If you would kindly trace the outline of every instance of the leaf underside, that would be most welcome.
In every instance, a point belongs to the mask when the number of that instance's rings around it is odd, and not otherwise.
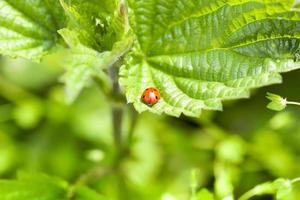
[[[131,0],[130,4],[130,20],[137,39],[133,52],[127,58],[127,64],[120,69],[120,83],[125,90],[128,102],[133,103],[136,109],[140,112],[147,110],[160,114],[165,113],[178,117],[181,113],[186,115],[196,117],[200,116],[202,109],[211,110],[222,110],[222,104],[223,100],[249,97],[249,89],[282,82],[280,73],[300,68],[297,58],[300,51],[300,19],[298,11],[290,11],[293,1],[265,0],[258,1],[236,0]],[[150,107],[142,103],[140,98],[144,88],[155,87],[161,92],[161,99],[158,103]]]
[[[38,61],[50,50],[55,46],[58,35],[56,31],[62,27],[64,23],[64,16],[60,5],[57,0],[0,0],[0,54],[2,54],[14,57],[20,57],[36,61]]]

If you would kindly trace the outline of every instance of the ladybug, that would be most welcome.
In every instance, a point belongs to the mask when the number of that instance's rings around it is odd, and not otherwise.
[[[160,99],[160,93],[156,88],[150,87],[146,89],[145,89],[143,93],[141,98],[143,102],[149,106],[152,106],[157,103]]]

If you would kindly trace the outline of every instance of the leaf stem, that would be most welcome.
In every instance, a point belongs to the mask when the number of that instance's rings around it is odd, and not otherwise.
[[[291,181],[292,184],[294,184],[298,182],[300,182],[300,177],[299,177],[297,178],[296,178],[292,180]]]
[[[124,110],[124,104],[123,104],[116,99],[114,97],[112,104],[112,116],[113,132],[114,142],[117,149],[118,153],[121,153],[122,143],[122,125]],[[117,62],[109,69],[109,73],[112,83],[112,91],[113,95],[117,97],[117,96],[121,95],[120,92],[121,94],[120,88],[118,82],[118,75],[120,63],[118,62]]]
[[[83,174],[76,180],[74,184],[69,187],[67,197],[70,200],[74,199],[77,188],[81,186],[86,185],[97,180],[114,172],[112,168],[109,168],[97,167],[95,168],[94,168],[84,174]]]
[[[251,190],[247,192],[241,196],[238,200],[247,200],[257,195],[255,193],[253,190]]]
[[[238,200],[247,200],[255,196],[265,194],[272,194],[277,192],[275,188],[269,186],[270,182],[269,182],[257,186],[253,188],[241,196]],[[290,184],[296,184],[294,183],[300,182],[300,177],[290,180],[289,181]]]
[[[113,99],[112,106],[112,114],[113,134],[114,142],[116,149],[116,153],[113,165],[114,170],[115,168],[118,194],[118,199],[122,200],[129,199],[125,196],[127,193],[127,189],[126,184],[124,180],[123,175],[121,170],[119,170],[120,164],[122,162],[124,155],[125,150],[123,146],[124,144],[122,131],[122,127],[125,107],[125,104],[122,98],[122,95],[118,80],[119,69],[122,64],[122,60],[121,59],[109,68],[109,73],[112,83],[112,97],[113,95],[112,101]]]
[[[300,103],[299,102],[287,101],[286,104],[295,105],[300,106]]]

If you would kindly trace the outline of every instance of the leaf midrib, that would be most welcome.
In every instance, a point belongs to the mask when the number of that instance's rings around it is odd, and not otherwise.
[[[248,43],[240,44],[235,46],[219,48],[214,48],[199,50],[188,51],[182,52],[159,53],[150,55],[148,54],[147,58],[149,59],[163,56],[167,56],[182,55],[197,53],[201,54],[202,53],[207,53],[211,51],[222,51],[220,50],[232,51],[237,48],[243,47],[246,46],[253,45],[257,43],[264,42],[271,40],[284,39],[299,39],[300,41],[300,34],[298,37],[294,36],[290,37],[286,36],[280,37],[269,38],[258,40]],[[236,53],[238,53],[244,56],[250,57],[254,57],[255,56],[250,56],[243,54],[234,51]],[[268,58],[266,57],[260,57],[263,58]],[[272,59],[274,58],[269,57]],[[255,57],[257,57],[256,55]]]

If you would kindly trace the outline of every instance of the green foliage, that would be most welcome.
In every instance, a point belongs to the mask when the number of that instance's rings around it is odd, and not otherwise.
[[[296,71],[285,75],[285,84],[254,91],[255,98],[241,101],[226,102],[224,112],[214,112],[222,109],[224,100],[248,97],[250,89],[281,82],[280,73],[299,68],[300,26],[300,15],[297,9],[292,9],[293,0],[119,0],[0,0],[0,55],[25,58],[35,62],[0,57],[0,199],[7,200],[99,200],[135,199],[148,200],[178,200],[251,199],[261,195],[261,199],[271,198],[293,200],[300,198],[299,178],[292,179],[299,175],[300,130],[298,110],[292,107],[280,113],[268,112],[265,108],[265,93],[270,90],[295,99],[300,99],[298,78],[300,74]],[[141,93],[149,86],[159,88],[162,98],[156,105],[149,107],[140,101]],[[270,109],[283,110],[287,104],[300,105],[268,92]],[[139,112],[149,110],[155,113],[166,113],[173,116],[186,115],[200,118],[181,117],[180,119],[146,113],[137,116],[131,105],[127,105],[118,85],[118,78],[128,102],[132,103]],[[118,133],[121,137],[121,146],[115,145]],[[18,170],[30,171],[34,173],[20,173],[14,178]],[[56,83],[60,76],[65,86]],[[64,96],[73,105],[65,105]],[[37,171],[53,175],[48,176]]]
[[[128,102],[132,102],[139,112],[147,110],[157,113],[166,113],[171,115],[178,116],[182,113],[186,115],[198,117],[203,109],[214,110],[222,110],[221,100],[249,97],[249,89],[281,82],[280,72],[284,72],[299,68],[299,63],[294,61],[295,56],[299,51],[299,13],[290,11],[293,1],[281,3],[283,1],[242,1],[232,0],[228,1],[210,0],[196,1],[151,0],[147,1],[137,0],[130,0],[131,10],[131,23],[138,41],[126,66],[121,69],[121,84],[125,89]],[[140,101],[140,96],[144,89],[151,86],[158,88],[161,93],[162,98],[155,106],[149,107]]]
[[[243,195],[239,200],[245,200],[249,199],[254,196],[258,195],[269,194],[274,194],[277,200],[283,200],[287,199],[287,196],[291,193],[293,181],[287,180],[281,178],[271,182],[269,182],[258,185],[254,188]]]
[[[11,180],[7,181],[3,180],[0,180],[0,199],[7,200],[37,200],[42,198],[46,200],[65,200],[65,194],[66,184],[62,182],[55,179],[51,179],[50,177],[43,175],[30,174],[30,176],[22,174],[20,174],[17,180]]]
[[[87,187],[81,187],[79,188],[78,188],[75,194],[75,200],[104,200],[107,198],[104,198],[104,197],[100,195],[96,192]]]
[[[87,187],[79,187],[72,190],[68,189],[68,183],[60,179],[48,176],[44,174],[38,173],[31,173],[19,172],[17,180],[10,180],[8,181],[4,180],[0,180],[0,198],[3,200],[35,200],[39,199],[50,200],[66,200],[71,198],[75,200],[98,200],[105,199],[104,197],[98,194],[98,193]],[[72,191],[72,193],[69,192]]]
[[[118,61],[126,55],[126,65],[121,68],[120,77],[120,82],[125,90],[128,102],[133,103],[139,112],[147,110],[157,113],[166,113],[171,115],[178,116],[182,113],[189,116],[199,117],[203,109],[210,110],[222,110],[222,100],[248,97],[250,89],[281,82],[280,72],[290,71],[299,67],[297,56],[299,52],[299,13],[295,11],[290,11],[293,4],[292,0],[283,3],[276,0],[254,1],[220,0],[195,2],[191,1],[153,0],[145,1],[133,0],[129,1],[129,16],[127,16],[126,5],[122,2],[106,0],[100,3],[94,0],[85,1],[79,0],[65,0],[55,1],[49,0],[42,4],[41,0],[29,1],[19,1],[1,0],[2,24],[2,40],[0,50],[3,55],[18,56],[38,61],[60,41],[57,31],[70,48],[64,63],[67,72],[62,80],[66,83],[66,98],[68,102],[73,102],[84,88],[89,85],[93,79],[99,80],[107,94],[111,93],[110,83],[105,70],[112,67],[116,64],[121,65]],[[152,107],[143,104],[140,100],[140,95],[146,87],[155,87],[159,89],[162,97],[158,104]],[[131,49],[133,41],[135,46]]]
[[[71,48],[71,51],[67,57],[65,64],[67,71],[63,78],[66,85],[66,96],[68,102],[73,102],[77,97],[81,91],[84,87],[90,85],[91,79],[96,78],[100,80],[104,83],[104,91],[111,91],[110,85],[110,81],[107,76],[103,71],[103,70],[113,66],[117,62],[121,56],[127,52],[131,45],[132,38],[127,38],[114,44],[111,51],[99,52],[83,45],[79,41],[77,32],[66,29],[61,29],[59,32]]]
[[[73,102],[77,97],[83,88],[90,85],[92,78],[96,78],[102,82],[104,91],[111,92],[110,81],[103,70],[111,67],[128,51],[131,46],[132,40],[130,36],[123,38],[125,29],[122,17],[119,12],[114,12],[118,4],[113,1],[105,1],[100,3],[97,1],[66,1],[60,0],[69,18],[69,23],[68,28],[65,28],[58,31],[70,48],[71,50],[64,64],[67,71],[63,79],[66,85],[66,96],[67,102]]]
[[[195,200],[214,200],[213,194],[211,193],[206,189],[204,189],[200,190],[197,194],[197,198],[196,196]]]
[[[79,0],[72,1],[66,0],[60,0],[61,3],[69,19],[68,26],[72,31],[75,31],[78,36],[79,41],[84,45],[95,49],[99,51],[104,47],[103,41],[104,43],[103,37],[107,35],[107,40],[111,40],[113,38],[109,38],[109,34],[113,34],[109,29],[111,24],[108,20],[114,16],[114,11],[117,6],[115,1],[110,1],[106,0],[99,3],[98,1],[92,0],[85,1]],[[115,42],[113,40],[109,42]]]
[[[38,77],[47,72],[49,66],[53,69],[60,57],[53,57],[51,63],[34,64],[30,67],[24,67],[31,64],[20,60],[11,60],[6,58],[1,61],[0,88],[9,88],[0,90],[0,121],[0,174],[2,182],[19,186],[21,178],[13,179],[15,172],[20,169],[40,171],[63,178],[67,182],[43,175],[26,174],[20,175],[26,184],[31,186],[28,192],[45,193],[46,198],[49,192],[38,188],[43,185],[48,185],[60,194],[56,199],[66,199],[71,196],[75,199],[98,199],[117,200],[120,194],[127,199],[158,200],[179,199],[192,199],[191,185],[193,186],[196,199],[217,199],[233,197],[237,199],[257,185],[276,179],[285,180],[276,184],[273,188],[279,188],[285,200],[299,199],[299,184],[287,179],[300,175],[299,160],[299,120],[297,114],[298,107],[291,107],[291,112],[274,113],[265,111],[265,90],[259,90],[253,99],[228,104],[225,111],[221,113],[210,112],[204,113],[203,118],[197,119],[184,118],[178,119],[144,113],[139,116],[133,132],[132,139],[117,171],[111,170],[116,160],[112,138],[111,102],[105,101],[105,96],[96,88],[92,86],[84,92],[72,106],[66,106],[63,101],[63,88],[54,81],[60,74],[53,76],[50,72],[41,80],[33,79],[29,72],[36,68],[41,69],[34,74]],[[25,127],[23,121],[27,122],[28,109],[18,109],[22,101],[30,108],[37,99],[42,110],[39,121]],[[286,83],[280,86],[279,91],[288,91],[285,95],[298,100],[297,86],[294,90],[290,86],[298,82],[299,71],[286,75]],[[95,168],[100,177],[93,175],[92,182],[79,184],[74,190],[74,183]],[[127,110],[122,128],[125,135],[124,139],[127,145],[127,134],[130,129],[132,117]],[[286,181],[292,183],[292,187],[284,187]],[[15,109],[19,110],[18,119],[15,119]],[[276,196],[278,192],[271,191],[268,195]],[[266,90],[277,92],[275,86]],[[247,126],[251,126],[252,130],[244,131]],[[190,180],[191,168],[195,172]],[[25,191],[20,189],[10,189],[10,191]],[[99,155],[93,156],[96,149]],[[235,119],[234,111],[239,113]],[[13,75],[20,77],[14,80]],[[40,180],[42,184],[34,184]],[[266,120],[261,120],[267,114]],[[246,114],[240,114],[243,110]],[[262,123],[255,124],[253,121]],[[248,104],[253,103],[255,107]]]
[[[0,0],[0,36],[1,40],[0,45],[0,54],[16,57],[21,57],[33,60],[38,61],[57,44],[58,38],[57,30],[63,27],[65,21],[63,12],[59,3],[57,0],[33,0],[35,1],[27,0]]]

